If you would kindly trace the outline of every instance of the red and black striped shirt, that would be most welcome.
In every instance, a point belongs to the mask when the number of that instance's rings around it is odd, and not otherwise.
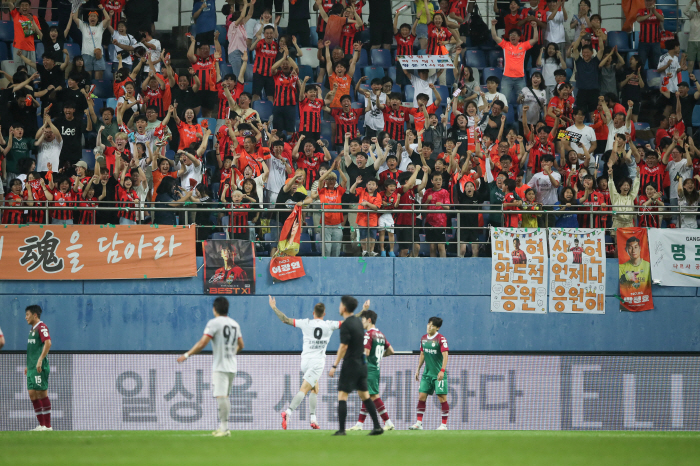
[[[138,193],[132,188],[128,190],[119,186],[117,189],[117,195],[120,209],[124,209],[128,208],[130,210],[118,210],[118,217],[127,219],[135,222],[137,214],[136,210],[139,199]]]
[[[42,188],[39,180],[33,180],[25,183],[25,190],[23,194],[24,201],[28,201],[28,195],[27,190],[32,188],[33,207],[46,207],[46,197]],[[34,209],[26,211],[28,212],[26,220],[29,223],[35,223],[42,224],[45,220],[45,210],[32,210]]]
[[[2,224],[22,224],[23,212],[22,210],[16,210],[7,208],[10,207],[21,207],[23,203],[23,199],[20,195],[10,192],[5,197],[5,207],[3,211],[2,218]]]
[[[391,172],[391,170],[386,170],[382,172],[379,175],[380,184],[382,184],[388,179],[390,179],[396,181],[398,188],[398,183],[399,175],[404,172],[400,170],[396,170],[396,172]]]
[[[343,51],[344,55],[352,55],[354,51],[353,47],[355,35],[360,31],[364,29],[364,27],[361,27],[358,29],[355,23],[347,23],[341,30],[340,46]]]
[[[583,228],[603,228],[602,220],[603,216],[594,214],[593,215],[584,213],[578,216],[579,225]],[[587,200],[582,200],[580,204],[589,208],[581,208],[582,211],[594,212],[599,211],[603,201],[602,197],[599,193],[594,191],[589,196]],[[583,199],[585,192],[581,191],[577,193],[577,199]],[[591,223],[591,216],[592,218],[592,226]]]
[[[448,41],[451,39],[452,35],[446,27],[437,27],[433,24],[428,24],[428,42],[427,51],[426,51],[428,55],[442,55],[440,47],[442,41]]]
[[[75,192],[70,189],[65,193],[62,192],[58,189],[54,189],[53,194],[54,199],[52,205],[55,207],[63,207],[63,209],[51,210],[51,218],[58,220],[68,220],[73,218],[73,212],[68,208],[74,207],[77,196]]]
[[[273,105],[276,106],[296,106],[297,104],[298,89],[297,88],[298,76],[295,71],[288,75],[278,70],[275,72],[274,79],[274,83],[275,87]]]
[[[321,98],[312,99],[304,98],[299,104],[300,119],[299,128],[299,132],[311,132],[316,133],[320,132],[321,112],[324,106],[324,102]]]
[[[660,23],[655,15],[651,14],[646,20],[640,23],[639,41],[642,43],[660,43],[661,39],[660,30]],[[640,9],[637,14],[637,18],[654,12],[649,9]],[[661,10],[657,9],[653,9],[662,14],[663,14]]]
[[[229,204],[227,208],[231,209],[231,213],[229,223],[230,227],[228,232],[233,234],[237,233],[247,233],[248,229],[248,212],[242,211],[236,211],[239,209],[249,209],[251,205],[247,204]]]
[[[408,108],[402,107],[395,111],[388,105],[383,109],[385,124],[385,131],[389,134],[390,138],[396,141],[403,141],[405,138],[405,123],[408,119]]]
[[[205,59],[197,56],[197,62],[191,65],[200,81],[201,86],[201,90],[212,91],[216,91],[216,76],[215,59],[213,55],[211,55]]]
[[[218,82],[216,86],[218,94],[219,103],[217,115],[217,119],[225,119],[229,117],[229,103],[226,97],[223,89],[222,82]],[[229,88],[232,97],[236,102],[244,90],[244,84],[238,81],[234,85],[233,89]]]
[[[640,179],[640,187],[643,192],[647,184],[652,184],[658,192],[663,192],[663,185],[666,172],[665,170],[665,166],[661,164],[657,164],[654,168],[650,168],[645,164],[640,165],[640,171],[639,175]]]
[[[276,58],[278,50],[278,44],[274,40],[268,44],[264,39],[258,42],[255,49],[255,53],[256,53],[253,72],[268,77],[272,76],[271,70]]]
[[[114,30],[118,30],[118,24],[122,19],[122,11],[125,5],[125,0],[103,0],[100,2],[104,8],[104,13],[107,14],[111,11],[115,12],[114,13],[111,19],[111,26]]]
[[[336,125],[336,130],[334,140],[335,144],[344,144],[344,135],[349,132],[354,138],[358,132],[358,118],[364,114],[364,109],[357,109],[351,108],[349,112],[345,113],[342,109],[335,108],[330,112],[335,121]]]
[[[80,218],[79,222],[83,225],[91,225],[95,224],[95,210],[99,204],[97,197],[93,196],[92,198],[86,199],[79,203],[79,206],[85,208],[89,208],[92,210],[80,210]]]
[[[297,162],[297,167],[305,171],[306,175],[305,184],[305,188],[309,190],[318,177],[320,166],[323,161],[324,155],[323,153],[314,153],[311,157],[307,157],[305,153],[300,153]]]
[[[318,33],[324,33],[326,28],[326,23],[323,19],[319,13],[317,20],[317,29],[316,29]],[[337,0],[323,0],[322,7],[327,14],[331,9],[337,2]]]
[[[660,216],[658,215],[659,209],[654,200],[649,206],[644,206],[644,203],[648,201],[648,197],[644,195],[640,195],[635,201],[635,205],[641,206],[639,213],[640,213],[639,220],[639,227],[654,228],[659,228],[660,224]]]
[[[164,94],[163,90],[159,87],[155,89],[151,89],[150,87],[146,90],[144,99],[147,106],[153,106],[157,107],[158,119],[163,119],[167,113],[167,108],[164,101]]]
[[[405,38],[401,34],[397,34],[394,36],[397,44],[396,56],[407,55],[413,55],[413,46],[416,39],[416,36],[412,34]]]

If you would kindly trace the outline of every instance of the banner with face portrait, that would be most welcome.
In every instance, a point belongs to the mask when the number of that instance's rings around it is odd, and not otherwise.
[[[619,267],[618,273],[620,293],[621,310],[634,311],[644,311],[653,309],[650,255],[646,228],[618,228],[616,233]]]
[[[251,241],[235,240],[209,240],[203,242],[204,270],[204,293],[219,295],[241,295],[246,294],[251,295],[255,294],[255,283],[256,279],[255,266],[255,249]]]
[[[549,281],[549,310],[561,313],[580,313],[605,314],[605,238],[603,229],[573,229],[549,228],[549,237],[550,272]]]
[[[502,312],[542,314],[547,313],[547,276],[548,272],[547,239],[546,230],[537,228],[497,228],[491,227],[492,264],[491,295],[491,312]]]

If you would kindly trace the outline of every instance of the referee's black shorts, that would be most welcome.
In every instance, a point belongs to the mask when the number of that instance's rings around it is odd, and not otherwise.
[[[368,378],[367,365],[361,360],[344,360],[344,361],[341,367],[338,384],[338,391],[349,393],[356,391],[368,391],[367,376]]]

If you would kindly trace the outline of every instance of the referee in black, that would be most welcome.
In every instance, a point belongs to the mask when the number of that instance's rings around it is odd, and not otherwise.
[[[339,430],[333,435],[346,435],[345,425],[347,414],[347,404],[348,394],[356,390],[365,407],[372,419],[374,427],[369,435],[379,435],[383,433],[383,429],[379,423],[376,408],[369,395],[367,380],[368,375],[363,342],[365,332],[360,318],[353,314],[358,305],[358,301],[354,297],[348,296],[342,296],[339,311],[344,320],[340,328],[340,339],[341,343],[337,353],[336,361],[329,372],[329,376],[333,377],[340,360],[344,358],[338,382],[338,410]]]

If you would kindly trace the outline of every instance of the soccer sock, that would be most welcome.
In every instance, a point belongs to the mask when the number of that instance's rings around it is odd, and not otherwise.
[[[39,425],[43,426],[44,424],[43,412],[43,408],[41,400],[31,400],[34,408],[35,415],[39,423]]]
[[[312,391],[309,395],[310,414],[310,418],[311,422],[316,422],[316,417],[315,412],[316,414],[317,400],[317,394],[313,392]]]
[[[339,401],[338,406],[339,431],[345,431],[345,425],[347,413],[347,401]]]
[[[449,414],[449,405],[447,401],[441,403],[442,415],[442,424],[446,426],[447,422]]]
[[[293,398],[287,410],[287,415],[291,415],[291,413],[295,410],[296,410],[303,400],[305,396],[304,392],[299,391]]]
[[[228,430],[228,420],[231,406],[229,397],[218,397],[217,399],[220,424],[220,430],[224,431]]]
[[[389,420],[389,416],[387,412],[384,404],[381,398],[377,398],[374,400],[374,404],[376,408],[378,413],[381,417],[384,422],[388,421]]]
[[[360,413],[358,419],[358,423],[362,424],[364,423],[366,419],[367,411],[364,405],[364,403],[361,408]]]
[[[417,410],[417,420],[418,422],[422,422],[426,407],[426,401],[418,401]]]
[[[41,400],[39,400],[43,407],[43,418],[44,422],[43,425],[48,428],[52,427],[51,426],[51,403],[48,396],[47,397]]]
[[[372,420],[374,425],[374,429],[378,429],[381,428],[378,417],[376,408],[371,398],[366,399],[362,402],[364,406],[368,412]]]

